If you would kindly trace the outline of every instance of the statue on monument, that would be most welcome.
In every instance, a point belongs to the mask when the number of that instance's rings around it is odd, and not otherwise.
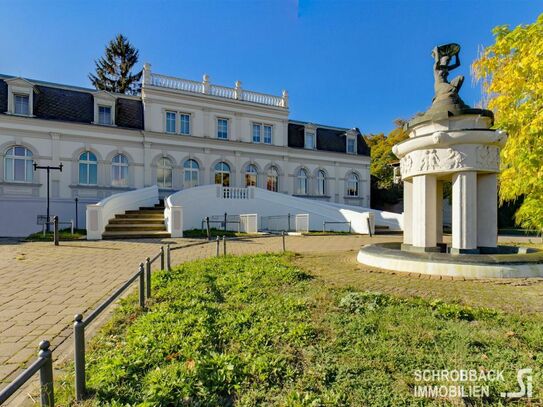
[[[464,76],[460,75],[449,82],[448,78],[449,72],[459,67],[460,63],[459,54],[461,46],[455,43],[451,43],[435,47],[432,51],[432,56],[434,59],[434,96],[431,110],[438,110],[452,108],[455,110],[469,107],[462,101],[459,95],[460,90],[464,80]]]

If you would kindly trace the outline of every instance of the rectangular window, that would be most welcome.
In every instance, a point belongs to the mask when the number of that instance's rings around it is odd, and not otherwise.
[[[355,154],[356,152],[356,142],[355,138],[349,137],[351,138],[347,138],[347,153],[351,154]]]
[[[262,126],[259,124],[253,124],[253,130],[252,139],[253,143],[260,143],[261,141],[261,134]]]
[[[185,135],[189,135],[190,133],[190,114],[180,114],[180,133]]]
[[[25,115],[29,115],[30,111],[29,110],[29,95],[16,95],[18,94],[14,95],[14,113],[16,114]]]
[[[177,114],[174,112],[166,112],[166,132],[169,133],[176,133],[176,118]]]
[[[112,124],[111,115],[111,107],[109,106],[98,106],[98,123],[104,125],[110,125]]]
[[[272,126],[265,125],[264,128],[264,143],[267,144],[272,144]]]
[[[306,132],[308,133],[305,133],[305,139],[304,148],[309,149],[314,149],[315,147],[315,133],[310,132]]]
[[[217,138],[222,139],[228,139],[228,119],[219,118],[218,120],[217,118]]]

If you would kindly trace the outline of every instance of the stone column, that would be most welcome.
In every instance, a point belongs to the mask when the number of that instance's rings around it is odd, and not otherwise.
[[[436,238],[436,211],[437,207],[436,200],[437,196],[436,191],[436,185],[437,183],[435,175],[420,175],[413,177],[413,188],[412,192],[413,196],[412,207],[412,243],[413,247],[421,249],[425,251],[432,251],[436,250],[437,241]]]
[[[498,230],[497,225],[497,177],[495,173],[492,174],[479,174],[477,177],[477,247],[497,247],[497,234]]]
[[[413,199],[413,184],[412,180],[404,180],[403,191],[403,203],[404,207],[403,214],[403,243],[406,245],[412,245],[412,233]]]
[[[477,253],[477,172],[461,172],[453,175],[452,184],[452,246],[451,253]]]
[[[436,195],[437,199],[436,204],[436,237],[437,243],[443,243],[443,181],[437,181],[436,188]]]

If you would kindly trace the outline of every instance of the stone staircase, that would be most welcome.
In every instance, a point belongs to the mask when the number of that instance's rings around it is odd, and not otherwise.
[[[115,218],[109,220],[102,237],[104,239],[124,239],[147,238],[169,238],[171,234],[166,231],[166,227],[164,223],[164,204],[162,200],[153,207],[142,207],[137,210],[129,210],[122,214],[115,215]]]

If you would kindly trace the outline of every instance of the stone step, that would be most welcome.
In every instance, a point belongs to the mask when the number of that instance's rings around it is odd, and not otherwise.
[[[133,232],[127,231],[111,232],[105,231],[102,236],[103,239],[126,239],[149,238],[170,238],[171,236],[169,232],[163,231],[156,231],[138,232],[140,231]]]
[[[125,211],[125,214],[138,213],[163,213],[164,211],[163,209],[155,208],[142,208],[144,209],[133,210],[129,210]]]
[[[156,207],[141,207],[137,210],[140,211],[157,212],[162,212],[164,211],[164,207],[158,207],[154,206]],[[132,212],[130,211],[125,211],[128,212]]]
[[[156,216],[157,217],[141,217],[131,216],[133,217],[114,218],[109,220],[109,225],[120,224],[154,224],[152,225],[159,224],[164,224],[164,218]]]
[[[123,214],[116,214],[115,217],[117,219],[138,218],[144,218],[163,219],[165,214],[161,211],[162,212],[141,211],[127,211],[127,213]]]
[[[138,231],[142,232],[153,231],[165,231],[166,229],[164,224],[108,224],[106,227],[106,232],[129,231]]]

